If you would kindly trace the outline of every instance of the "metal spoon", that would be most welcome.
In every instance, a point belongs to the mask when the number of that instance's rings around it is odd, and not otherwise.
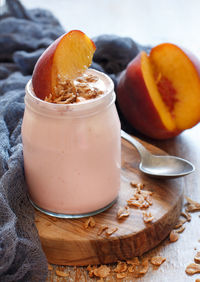
[[[141,159],[141,161],[139,165],[139,169],[144,173],[150,176],[160,178],[168,178],[184,176],[194,171],[195,169],[194,165],[190,162],[184,159],[178,157],[167,155],[166,156],[156,155],[151,154],[144,146],[135,139],[128,134],[122,130],[121,131],[121,137],[123,138],[133,145],[138,151],[140,155]]]

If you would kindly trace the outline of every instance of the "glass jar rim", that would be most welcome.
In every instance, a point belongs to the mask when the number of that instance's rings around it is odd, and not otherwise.
[[[31,109],[40,113],[40,114],[47,115],[51,114],[56,115],[66,115],[70,112],[70,115],[80,115],[85,113],[89,114],[90,113],[95,113],[100,107],[104,105],[106,106],[112,103],[115,99],[114,86],[113,82],[110,77],[103,73],[93,69],[87,69],[87,73],[96,75],[101,77],[105,82],[107,86],[104,94],[101,95],[93,99],[88,100],[70,104],[60,104],[50,103],[43,100],[39,98],[34,94],[34,90],[32,86],[32,79],[29,80],[26,86],[26,93],[25,100],[26,106],[33,108]]]

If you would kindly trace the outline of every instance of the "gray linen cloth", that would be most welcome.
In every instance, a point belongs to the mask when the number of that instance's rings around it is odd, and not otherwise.
[[[47,274],[47,262],[44,254],[42,250],[39,238],[34,222],[34,211],[27,197],[23,166],[23,156],[21,136],[21,127],[24,109],[24,105],[25,85],[30,78],[35,64],[37,60],[44,50],[58,37],[65,32],[59,23],[51,13],[45,10],[39,9],[26,10],[18,0],[6,0],[7,8],[3,15],[0,16],[0,282],[21,281],[27,282],[31,281],[36,282],[41,282],[46,280]],[[125,68],[129,61],[135,57],[140,50],[149,51],[150,47],[142,46],[135,43],[129,38],[124,38],[114,35],[103,35],[93,39],[98,49],[94,57],[93,68],[108,73],[113,80],[116,87],[117,84],[117,75]],[[129,130],[127,123],[123,121],[123,117],[120,116],[123,129]]]
[[[25,93],[24,89],[26,84],[29,79],[36,61],[46,47],[64,32],[58,21],[54,18],[50,12],[40,9],[26,10],[18,0],[7,0],[7,12],[0,19],[0,282],[19,281],[32,281],[36,282],[45,281],[47,276],[47,263],[46,258],[42,250],[37,230],[34,223],[34,211],[27,197],[23,166],[23,155],[21,137],[21,126],[24,109],[24,97]]]

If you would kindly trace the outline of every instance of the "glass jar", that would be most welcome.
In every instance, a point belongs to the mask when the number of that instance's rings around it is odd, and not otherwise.
[[[33,205],[38,209],[47,214],[59,217],[68,218],[87,216],[101,212],[112,205],[117,198],[120,184],[121,148],[120,123],[115,104],[115,96],[113,83],[109,77],[104,74],[94,70],[88,70],[88,72],[97,76],[106,84],[106,90],[104,94],[94,99],[72,104],[55,104],[46,102],[36,97],[33,91],[31,81],[26,85],[25,110],[22,127],[22,133],[25,175],[30,199]]]

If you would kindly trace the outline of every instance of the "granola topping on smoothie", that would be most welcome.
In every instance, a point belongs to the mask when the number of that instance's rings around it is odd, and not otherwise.
[[[47,102],[59,104],[69,104],[76,103],[96,98],[104,93],[104,91],[103,91],[105,87],[100,79],[96,76],[92,74],[88,73],[84,73],[82,76],[78,77],[75,79],[63,79],[59,74],[58,76],[58,80],[57,85],[55,88],[54,94],[51,94],[47,97],[45,97],[45,101]]]

